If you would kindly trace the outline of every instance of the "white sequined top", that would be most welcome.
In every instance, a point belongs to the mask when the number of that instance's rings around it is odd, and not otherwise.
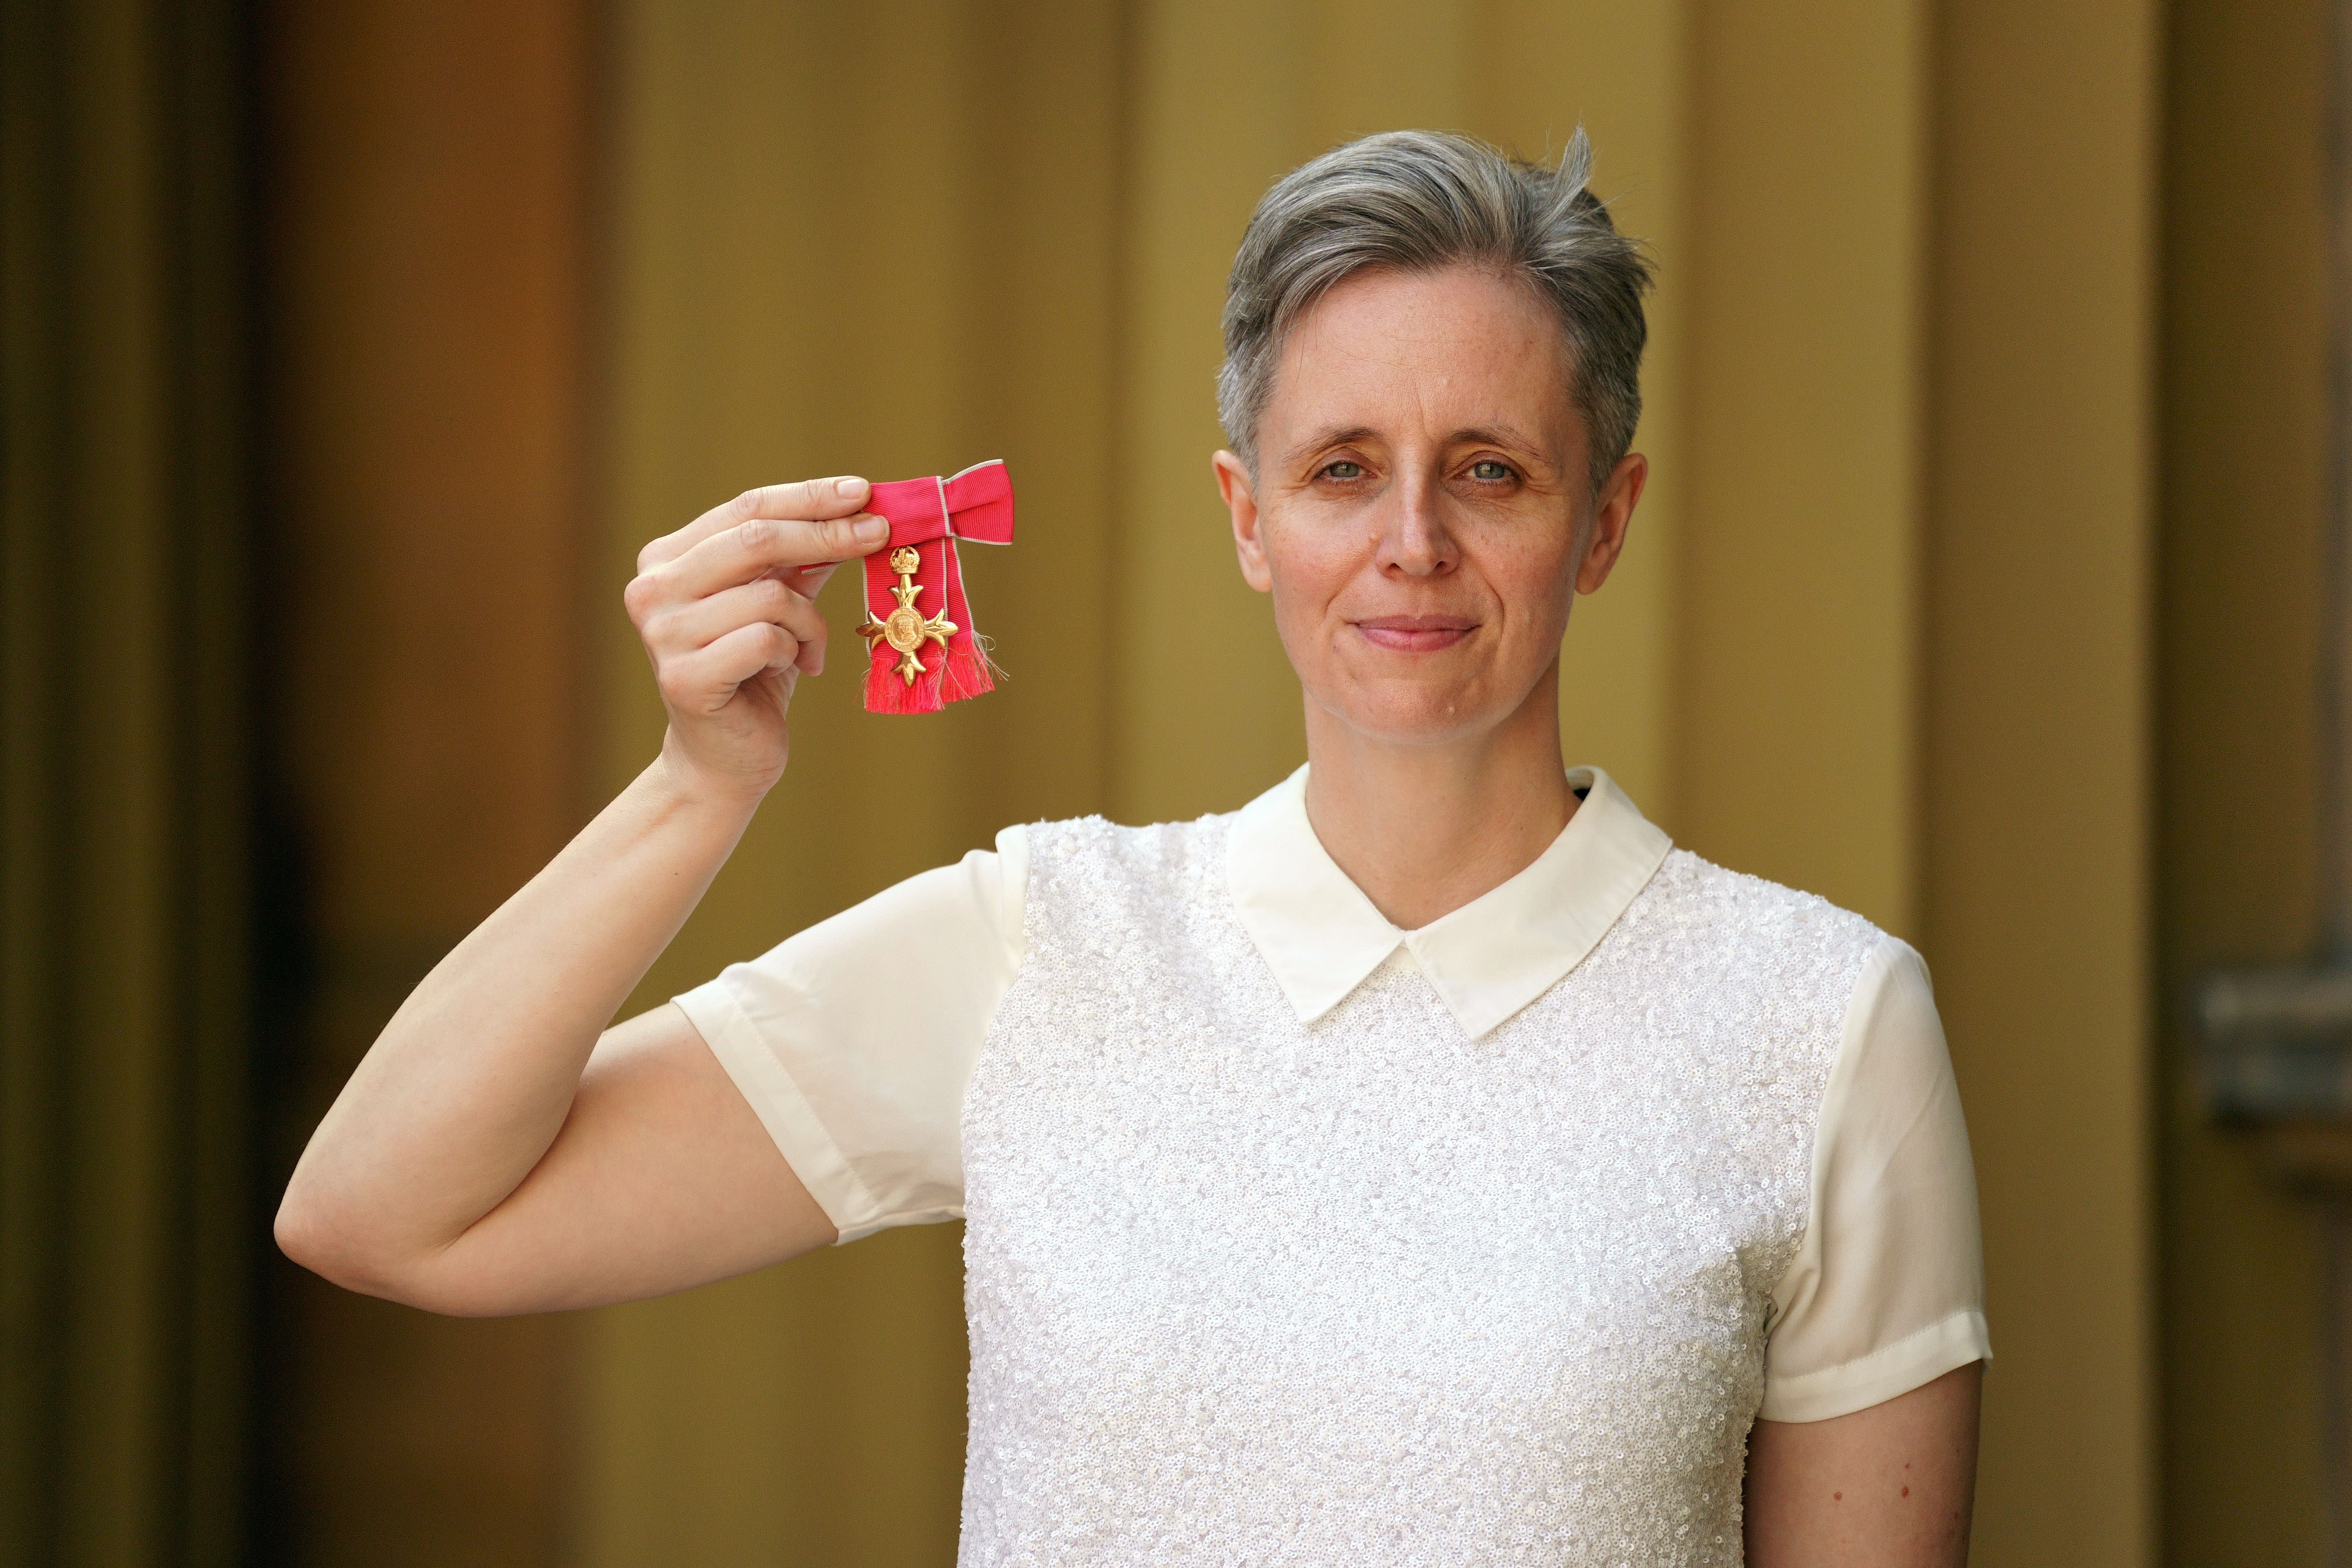
[[[1005,835],[993,863],[926,874],[678,999],[845,1236],[964,1212],[972,1365],[962,1561],[968,1563],[1737,1563],[1744,1441],[1753,1418],[1814,1419],[1875,1404],[1988,1352],[1967,1138],[1923,971],[1910,949],[1822,902],[1672,850],[1604,775],[1583,770],[1584,805],[1550,850],[1512,881],[1426,928],[1400,933],[1328,860],[1305,820],[1302,773],[1234,816],[1135,830],[1087,820]],[[976,934],[933,987],[880,986],[857,965],[912,916]]]

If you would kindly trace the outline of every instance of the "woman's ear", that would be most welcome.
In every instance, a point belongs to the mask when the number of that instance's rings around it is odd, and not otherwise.
[[[1595,502],[1590,541],[1577,572],[1576,591],[1582,595],[1597,592],[1607,580],[1621,552],[1634,510],[1646,482],[1647,462],[1642,454],[1629,453],[1618,461]]]
[[[1221,449],[1213,456],[1213,467],[1222,498],[1230,510],[1238,561],[1245,582],[1261,594],[1271,591],[1271,576],[1260,528],[1260,517],[1247,468],[1233,452]]]

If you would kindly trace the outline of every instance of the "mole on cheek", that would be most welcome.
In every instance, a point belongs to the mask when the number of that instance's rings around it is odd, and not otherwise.
[[[1842,1501],[1843,1498],[1842,1491],[1833,1492],[1833,1500],[1838,1500]]]

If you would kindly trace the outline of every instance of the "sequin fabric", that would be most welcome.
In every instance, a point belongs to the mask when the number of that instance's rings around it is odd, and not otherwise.
[[[1227,817],[1130,830],[1093,819],[1032,829],[1027,958],[977,1061],[964,1111],[971,1419],[961,1564],[1737,1564],[1746,1436],[1761,1396],[1769,1297],[1801,1240],[1814,1126],[1849,997],[1878,934],[1858,916],[1675,851],[1587,960],[1513,1019],[1471,1041],[1418,973],[1392,959],[1329,1015],[1302,1026],[1231,910],[1223,866]]]

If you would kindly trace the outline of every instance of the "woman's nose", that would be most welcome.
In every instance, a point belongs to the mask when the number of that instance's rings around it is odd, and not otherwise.
[[[1443,574],[1458,563],[1458,550],[1445,521],[1443,488],[1432,478],[1412,479],[1394,485],[1381,510],[1382,523],[1380,542],[1381,570],[1415,577]]]

